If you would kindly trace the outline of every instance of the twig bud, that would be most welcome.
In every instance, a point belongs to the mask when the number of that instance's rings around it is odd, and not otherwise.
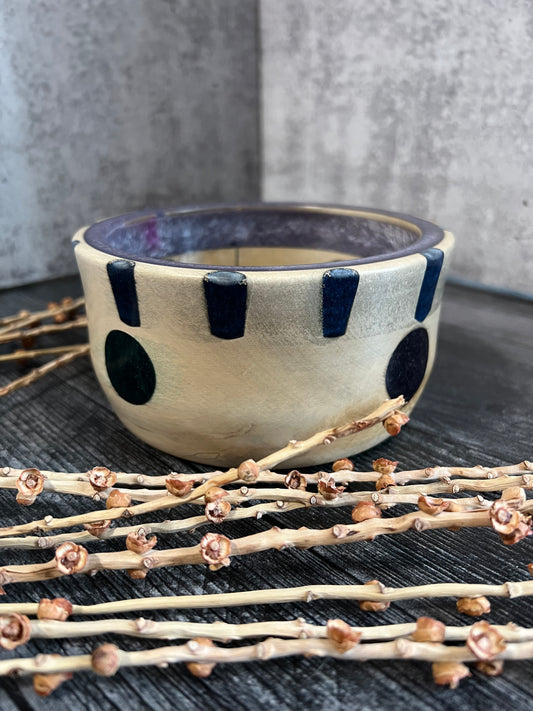
[[[443,511],[450,509],[450,501],[447,501],[441,498],[435,498],[423,495],[420,495],[417,502],[419,509],[425,513],[432,515],[437,515]]]
[[[38,469],[34,468],[30,468],[22,471],[17,480],[16,484],[18,492],[16,498],[17,503],[24,505],[31,505],[35,500],[38,494],[42,492],[44,485],[44,477]]]
[[[533,530],[531,527],[531,518],[527,518],[506,501],[499,499],[494,502],[490,510],[490,517],[493,528],[498,532],[503,543],[510,546],[528,536],[533,534]]]
[[[138,554],[142,554],[153,548],[157,543],[157,537],[154,535],[149,538],[146,535],[150,532],[145,528],[141,527],[135,531],[131,531],[126,538],[126,546],[128,550]]]
[[[397,410],[393,412],[394,413],[384,420],[383,424],[386,430],[390,436],[397,436],[400,432],[403,426],[408,422],[410,418],[405,414]]]
[[[453,689],[457,688],[460,681],[464,678],[470,677],[471,674],[467,666],[459,662],[438,662],[432,664],[432,670],[434,682],[439,685],[446,685]]]
[[[257,463],[252,459],[248,459],[240,464],[238,468],[238,474],[239,478],[247,483],[254,483],[258,478],[260,473],[260,469]]]
[[[327,623],[327,637],[332,640],[338,650],[343,653],[354,647],[360,641],[361,633],[353,629],[352,627],[342,620],[338,619],[330,619]]]
[[[398,461],[394,461],[384,458],[380,458],[372,462],[373,470],[381,474],[386,474],[390,475],[394,472],[398,464]]]
[[[231,510],[231,505],[228,501],[220,500],[216,500],[206,504],[205,509],[205,517],[211,522],[217,524],[222,523]]]
[[[289,489],[305,490],[307,486],[307,479],[305,475],[296,470],[291,470],[285,477],[284,482],[285,486]]]
[[[76,311],[76,307],[68,308],[72,306],[74,300],[71,296],[66,296],[61,299],[61,305],[65,310],[66,315],[70,319],[74,319]]]
[[[224,489],[220,487],[213,486],[208,489],[204,496],[205,503],[209,503],[217,501],[226,496],[230,493]]]
[[[528,517],[528,519],[524,519],[514,531],[509,535],[504,535],[500,534],[500,538],[504,545],[512,545],[518,542],[524,538],[533,534],[533,530],[531,526],[531,517]]]
[[[390,601],[360,601],[359,604],[360,609],[364,611],[375,612],[381,612],[387,610],[390,606]],[[366,586],[378,586],[382,590],[384,586],[380,582],[376,580],[372,580],[365,583]]]
[[[88,552],[83,546],[70,542],[65,542],[58,547],[55,552],[55,558],[57,569],[66,575],[80,572],[86,565],[88,557]]]
[[[89,477],[89,482],[96,491],[102,491],[115,485],[117,478],[116,473],[103,466],[93,467],[88,473]]]
[[[54,322],[59,324],[64,322],[68,320],[67,313],[61,312],[56,314],[53,317]],[[47,310],[52,311],[58,308],[59,304],[56,302],[49,302],[47,305]]]
[[[35,674],[33,678],[33,687],[36,694],[41,697],[47,697],[64,682],[72,679],[73,675],[71,672],[62,672],[64,673],[50,674]]]
[[[102,537],[105,532],[109,528],[111,524],[111,520],[103,520],[99,521],[83,524],[84,529],[88,531],[92,535],[97,538]]]
[[[502,675],[504,664],[503,660],[483,660],[475,663],[476,670],[485,675],[491,677]]]
[[[186,667],[191,674],[196,677],[205,678],[209,676],[216,665],[215,663],[195,662],[186,662]],[[190,641],[200,645],[211,647],[215,646],[211,639],[198,637]]]
[[[445,625],[439,621],[429,617],[421,617],[416,620],[416,631],[412,635],[412,639],[417,642],[443,642],[445,638]]]
[[[223,566],[230,566],[230,561],[231,543],[229,538],[220,534],[210,532],[204,535],[200,542],[200,552],[204,561],[212,566],[216,569]]]
[[[466,640],[466,644],[479,660],[490,660],[506,649],[506,642],[501,634],[485,620],[477,622],[473,625]]]
[[[342,458],[337,460],[333,463],[332,468],[333,472],[337,472],[342,470],[353,471],[355,470],[355,466],[351,460],[347,458]]]
[[[43,620],[52,620],[65,621],[72,613],[72,604],[66,598],[53,598],[55,599],[42,598],[39,602],[37,612],[38,619]]]
[[[112,489],[107,498],[106,503],[106,509],[119,508],[125,508],[131,505],[131,498],[129,494],[118,489]]]
[[[500,499],[494,502],[490,510],[490,515],[493,528],[499,533],[505,535],[510,535],[518,526],[520,522],[520,512],[508,505],[507,503]]]
[[[336,485],[335,477],[331,474],[327,472],[318,472],[318,492],[327,500],[335,500],[345,489],[345,487]]]
[[[381,509],[376,506],[372,501],[362,501],[357,503],[353,510],[352,509],[351,517],[355,524],[366,520],[376,518],[381,518],[382,514]]]
[[[460,613],[475,617],[490,613],[491,607],[489,600],[484,596],[481,596],[473,598],[459,598],[456,603],[457,611]]]
[[[129,569],[131,570],[127,570],[127,572],[128,576],[132,579],[145,579],[147,575],[147,571],[146,570],[134,569]]]
[[[518,508],[525,503],[526,499],[526,494],[524,489],[518,486],[514,486],[507,489],[504,489],[501,496],[501,499],[506,502],[509,507]]]
[[[31,623],[28,617],[17,613],[6,614],[0,616],[0,647],[4,649],[11,650],[23,644],[29,640],[31,633]]]
[[[35,336],[23,336],[20,338],[20,342],[23,349],[28,350],[32,349],[34,347],[36,340]]]
[[[73,678],[73,672],[59,672],[61,673],[43,674],[44,673],[35,674],[33,678],[33,686],[36,694],[41,697],[47,697],[64,682]],[[50,657],[55,658],[60,658],[60,655],[56,654],[51,654]]]
[[[396,484],[395,480],[391,475],[387,474],[382,474],[375,483],[375,487],[377,491],[387,488]]]
[[[173,495],[177,497],[184,497],[191,491],[194,485],[194,480],[186,477],[173,473],[168,477],[166,478],[165,483],[167,490]]]
[[[113,676],[117,671],[120,665],[120,659],[119,655],[120,651],[116,645],[108,643],[100,646],[94,650],[91,656],[91,665],[94,672],[102,676]]]

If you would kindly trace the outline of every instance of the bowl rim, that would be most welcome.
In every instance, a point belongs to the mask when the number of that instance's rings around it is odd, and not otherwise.
[[[140,210],[126,213],[98,221],[86,228],[83,235],[86,244],[96,250],[110,255],[116,258],[159,266],[201,270],[265,272],[277,272],[340,268],[396,260],[427,251],[442,242],[445,237],[444,230],[431,222],[403,213],[365,207],[353,207],[345,205],[305,202],[239,202],[237,203],[212,203],[185,205],[175,207]],[[303,264],[252,266],[217,265],[212,263],[183,262],[133,253],[126,250],[118,250],[109,246],[108,237],[117,229],[157,217],[215,212],[280,211],[360,217],[402,227],[418,235],[414,242],[406,247],[375,255],[344,260]]]

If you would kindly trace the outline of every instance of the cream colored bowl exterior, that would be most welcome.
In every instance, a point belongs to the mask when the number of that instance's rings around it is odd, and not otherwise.
[[[98,379],[117,416],[136,436],[159,449],[190,460],[223,467],[236,464],[249,457],[258,458],[286,444],[289,439],[303,439],[317,431],[367,414],[388,397],[384,379],[391,354],[409,332],[422,326],[429,333],[429,357],[423,381],[405,410],[410,412],[421,395],[434,363],[441,298],[454,237],[448,231],[436,247],[444,252],[444,261],[429,314],[420,324],[414,316],[427,264],[421,253],[387,261],[353,266],[359,274],[359,284],[345,335],[335,338],[323,338],[321,317],[323,268],[286,271],[251,271],[238,267],[247,278],[247,311],[244,337],[226,341],[211,335],[203,292],[203,276],[213,271],[135,262],[135,280],[141,325],[133,328],[120,320],[107,273],[107,264],[115,258],[86,244],[83,227],[74,237],[76,255],[85,293],[92,361]],[[107,334],[116,328],[136,338],[149,355],[157,374],[154,396],[144,405],[132,405],[118,396],[107,374],[104,351]],[[377,426],[290,460],[290,467],[317,464],[360,452],[388,438],[383,426]]]

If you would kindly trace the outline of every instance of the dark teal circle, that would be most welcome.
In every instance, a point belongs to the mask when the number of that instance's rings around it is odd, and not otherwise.
[[[105,344],[105,359],[107,372],[113,387],[120,397],[131,404],[140,405],[147,403],[154,393],[156,384],[156,376],[153,364],[148,354],[136,339],[121,330],[114,330],[108,333]]]

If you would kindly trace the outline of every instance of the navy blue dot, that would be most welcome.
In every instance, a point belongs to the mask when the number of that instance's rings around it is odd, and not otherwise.
[[[149,401],[155,391],[156,379],[154,367],[150,358],[144,349],[136,339],[124,332],[117,330],[113,330],[108,334],[105,344],[105,359],[108,376],[114,389],[123,400],[135,405],[142,405]]]
[[[393,398],[403,395],[408,402],[415,394],[423,381],[427,366],[429,350],[429,341],[428,334],[425,328],[419,328],[412,331],[402,339],[394,351],[389,361],[386,374],[386,386],[389,397]]]

